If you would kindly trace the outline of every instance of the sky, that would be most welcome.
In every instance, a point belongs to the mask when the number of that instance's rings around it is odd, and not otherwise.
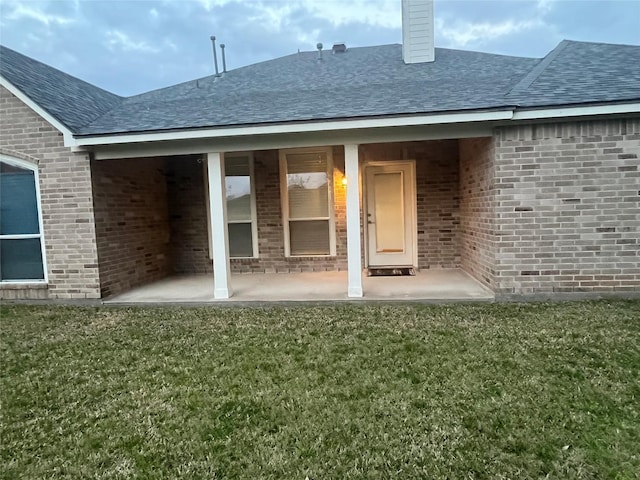
[[[218,43],[226,44],[227,69],[232,69],[302,51],[314,50],[319,41],[329,50],[336,41],[351,47],[401,43],[401,0],[44,0],[0,0],[0,43],[116,94],[128,96],[209,75],[214,72],[210,35],[216,35]],[[640,45],[640,0],[436,0],[434,6],[436,47],[460,49],[529,57],[543,57],[563,39]]]

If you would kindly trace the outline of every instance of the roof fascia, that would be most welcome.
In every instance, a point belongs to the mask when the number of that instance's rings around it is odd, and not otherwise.
[[[616,114],[629,114],[640,113],[640,102],[608,105],[594,105],[574,107],[567,107],[538,109],[519,109],[514,112],[512,119],[513,121],[526,120],[537,120],[578,117],[585,117]]]
[[[229,127],[180,131],[99,136],[78,136],[74,139],[77,146],[112,145],[143,142],[188,140],[263,135],[305,133],[377,128],[481,122],[510,120],[513,115],[513,109],[504,110],[483,112],[468,112],[402,117],[393,117],[370,119],[362,119],[281,124],[275,125],[253,126]]]
[[[5,88],[31,109],[33,111],[60,132],[63,136],[64,147],[76,147],[77,144],[72,132],[67,127],[29,97],[21,90],[3,76],[0,74],[0,85]]]

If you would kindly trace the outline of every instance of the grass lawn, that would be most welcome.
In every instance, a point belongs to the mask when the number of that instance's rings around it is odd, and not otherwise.
[[[417,305],[348,305],[289,308],[116,308],[1,305],[0,478],[157,478],[270,478],[277,479],[424,478],[461,479],[486,478],[640,479],[640,301],[602,301],[598,302],[431,306]]]

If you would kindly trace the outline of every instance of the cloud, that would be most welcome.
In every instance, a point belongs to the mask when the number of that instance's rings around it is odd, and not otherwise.
[[[144,41],[136,41],[120,30],[115,29],[106,31],[106,45],[111,50],[118,49],[125,52],[135,52],[158,53],[159,49],[150,45]]]
[[[366,0],[352,0],[348,2],[333,1],[328,3],[326,0],[304,0],[298,3],[304,9],[317,18],[327,20],[332,26],[337,27],[349,24],[358,23],[364,23],[372,26],[376,26],[388,28],[401,28],[401,15],[400,2],[397,0],[380,0],[376,1]]]
[[[536,5],[537,8],[540,12],[544,14],[549,13],[554,7],[554,3],[558,0],[537,0]]]
[[[436,19],[436,30],[441,37],[446,40],[449,45],[455,48],[463,48],[467,46],[481,41],[486,42],[508,35],[516,33],[521,33],[525,31],[544,26],[544,22],[536,19],[520,21],[508,20],[496,23],[488,22],[475,23],[469,22],[458,22],[453,26],[449,26],[441,19]]]
[[[196,0],[198,4],[209,13],[218,8],[231,5],[240,6],[247,9],[251,12],[248,20],[252,21],[261,22],[266,29],[273,32],[280,32],[289,25],[292,16],[297,12],[302,12],[306,15],[321,21],[325,21],[334,28],[355,23],[388,28],[399,28],[401,24],[401,13],[399,0],[353,0],[347,1],[329,0],[300,0],[293,2],[266,0]]]
[[[6,14],[6,18],[12,20],[17,20],[28,19],[37,21],[48,27],[54,25],[62,26],[71,24],[76,21],[72,18],[57,14],[47,13],[31,4],[17,3],[9,6],[14,8]]]
[[[253,13],[249,18],[249,22],[254,22],[261,25],[266,29],[271,32],[277,33],[282,31],[284,26],[288,24],[293,11],[297,8],[295,4],[283,3],[276,3],[264,4],[260,3],[252,6]]]
[[[212,11],[214,8],[224,6],[231,3],[239,3],[238,0],[195,0],[199,4],[208,12]]]
[[[559,0],[511,1],[497,0],[475,1],[463,1],[437,4],[435,15],[435,28],[437,43],[447,47],[473,49],[490,47],[503,53],[511,51],[510,44],[514,42],[520,45],[533,36],[538,35],[537,45],[544,45],[543,50],[548,49],[547,41],[557,41],[553,23],[549,19]],[[511,52],[517,54],[515,50]]]

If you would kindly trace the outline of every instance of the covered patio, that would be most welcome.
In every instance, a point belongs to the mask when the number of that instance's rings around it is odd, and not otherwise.
[[[137,157],[130,151],[104,153],[92,163],[101,294],[106,302],[129,303],[164,302],[341,301],[346,299],[436,301],[492,300],[492,219],[490,209],[491,176],[489,162],[492,138],[455,130],[449,134],[429,132],[430,139],[332,144],[309,139],[304,147],[258,149],[234,147],[228,152],[191,153],[205,147],[181,145],[166,155]],[[367,277],[370,268],[410,268],[419,272],[414,276]]]
[[[276,301],[283,302],[306,302],[355,300],[348,297],[346,292],[347,278],[347,271],[320,272],[277,274],[231,274],[234,295],[226,299],[214,299],[214,283],[212,275],[185,275],[173,276],[145,285],[107,299],[104,303],[115,304],[161,303],[208,303],[215,301],[224,303]],[[364,295],[354,301],[493,301],[494,295],[486,288],[461,269],[435,269],[419,271],[415,276],[387,277],[373,277],[363,276],[363,285]]]

